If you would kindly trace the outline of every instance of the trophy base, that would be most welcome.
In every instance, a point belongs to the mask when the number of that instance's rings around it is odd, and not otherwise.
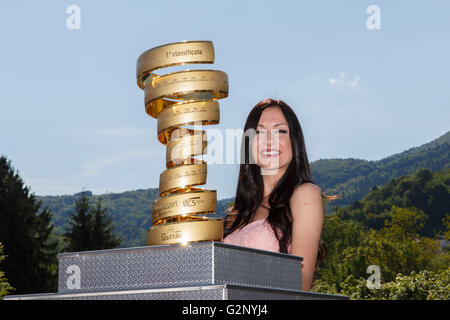
[[[264,299],[349,299],[344,296],[314,293],[302,291],[301,257],[293,255],[244,247],[215,241],[208,241],[182,245],[165,245],[66,253],[58,255],[59,264],[58,293],[21,295],[4,297],[5,300],[14,299],[80,299],[84,300],[97,299],[103,300],[112,299],[133,299],[170,300],[174,299],[193,300]]]

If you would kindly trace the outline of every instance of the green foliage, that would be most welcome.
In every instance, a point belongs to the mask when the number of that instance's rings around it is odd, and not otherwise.
[[[53,230],[53,226],[51,222],[52,214],[47,208],[41,210],[41,204],[24,184],[23,180],[15,171],[6,157],[0,156],[0,241],[4,246],[4,251],[8,258],[4,262],[4,271],[10,283],[15,289],[15,294],[48,291],[54,291],[56,287],[56,250],[57,244],[50,236]]]
[[[92,228],[93,222],[92,216],[90,212],[90,206],[89,199],[87,193],[83,192],[80,195],[78,200],[75,204],[75,212],[71,214],[69,224],[70,226],[68,230],[64,235],[67,242],[67,251],[86,251],[90,249],[91,245]]]
[[[1,301],[2,297],[8,294],[8,292],[12,291],[13,289],[6,278],[4,272],[0,270],[0,299]],[[0,265],[2,261],[6,259],[6,257],[3,253],[3,246],[0,242]]]
[[[368,289],[367,280],[362,277],[358,279],[350,274],[342,284],[342,291],[337,291],[335,287],[322,280],[316,281],[312,291],[317,292],[325,292],[337,294],[347,295],[353,300],[450,300],[450,268],[436,272],[425,270],[418,272],[413,271],[408,275],[398,274],[393,281],[382,283],[379,288]]]
[[[425,221],[427,217],[423,211],[419,209],[413,207],[408,209],[392,206],[391,211],[391,221],[387,220],[385,222],[385,226],[383,230],[384,236],[388,238],[394,239],[398,241],[403,241],[418,239],[419,237],[419,231],[424,227]]]
[[[442,223],[446,228],[447,231],[443,232],[443,236],[441,236],[445,239],[443,240],[450,241],[450,214],[446,214],[446,216],[442,219]]]
[[[101,197],[98,197],[94,207],[91,206],[88,192],[82,192],[79,194],[79,198],[75,203],[75,212],[70,216],[69,229],[65,232],[64,236],[67,242],[66,251],[84,251],[116,248],[121,242],[123,240],[115,236],[111,223],[112,221],[107,212],[107,208],[103,207]]]
[[[91,212],[93,221],[92,233],[92,237],[93,247],[95,250],[102,249],[106,249],[115,248],[119,246],[122,241],[121,237],[116,237],[113,230],[111,217],[107,214],[107,208],[102,207],[102,201],[101,197],[97,197],[97,202],[93,208]]]
[[[392,218],[389,222],[387,219],[384,228],[380,230],[370,229],[351,220],[342,220],[337,213],[325,218],[323,232],[324,241],[330,249],[326,258],[321,262],[319,279],[314,281],[313,291],[349,295],[353,299],[441,299],[449,296],[445,289],[449,287],[449,277],[450,253],[440,245],[439,239],[433,239],[419,236],[420,228],[425,220],[425,214],[421,210],[413,208],[408,209],[392,206],[388,213]],[[366,283],[368,275],[367,268],[372,265],[379,266],[382,285],[380,289],[369,289]]]
[[[426,169],[421,169],[415,173],[394,179],[387,184],[374,189],[366,195],[363,199],[359,200],[348,206],[336,209],[337,214],[343,219],[349,219],[360,222],[367,227],[379,230],[384,226],[384,221],[392,218],[390,213],[388,212],[392,206],[407,208],[414,207],[424,212],[423,228],[421,230],[420,235],[429,237],[433,237],[442,232],[445,228],[442,221],[449,212],[450,204],[450,169],[445,169],[441,171],[432,172]]]
[[[355,222],[350,220],[344,221],[340,219],[337,215],[334,214],[325,216],[322,233],[322,238],[327,248],[327,254],[325,258],[319,265],[319,279],[325,279],[328,283],[333,284],[337,291],[340,289],[340,285],[345,279],[349,271],[342,270],[348,267],[342,263],[342,252],[347,248],[357,247],[364,240],[367,231],[361,226]]]

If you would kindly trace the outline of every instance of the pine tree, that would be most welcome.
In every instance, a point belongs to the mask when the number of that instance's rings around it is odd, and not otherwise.
[[[120,237],[116,237],[113,231],[112,221],[111,217],[107,213],[107,208],[102,207],[102,198],[98,197],[96,205],[92,209],[91,213],[93,217],[94,222],[93,226],[92,243],[93,249],[109,249],[118,247],[121,244],[122,240]]]
[[[9,257],[4,261],[3,268],[11,286],[15,288],[15,294],[55,291],[57,282],[56,272],[56,254],[57,242],[49,238],[54,226],[51,222],[51,211],[45,208],[41,210],[41,202],[37,200],[11,165],[11,162],[4,156],[0,156],[0,241],[4,246],[4,253]]]
[[[91,206],[88,195],[88,192],[81,192],[79,198],[75,204],[75,213],[71,215],[69,223],[70,227],[64,235],[67,240],[66,251],[84,251],[115,248],[120,245],[122,239],[115,236],[113,230],[111,218],[107,215],[107,208],[104,208],[102,204],[102,199],[99,197],[94,207]]]
[[[88,195],[87,196],[87,192],[81,192],[79,198],[75,204],[75,213],[71,214],[69,223],[70,227],[69,228],[64,235],[67,241],[66,250],[71,252],[76,251],[85,251],[92,250],[91,242],[91,236],[93,228],[93,222]]]

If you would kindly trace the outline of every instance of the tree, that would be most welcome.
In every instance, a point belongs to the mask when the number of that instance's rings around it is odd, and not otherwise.
[[[327,249],[327,254],[324,259],[320,262],[318,278],[323,280],[334,286],[336,290],[340,290],[340,284],[346,279],[348,270],[343,270],[349,266],[344,263],[342,254],[346,248],[358,247],[363,242],[366,237],[367,231],[360,225],[354,221],[350,220],[343,220],[335,213],[326,216],[324,222],[322,233],[322,237]]]
[[[101,198],[99,197],[94,207],[91,206],[88,192],[81,192],[78,199],[75,204],[75,212],[70,217],[69,228],[64,235],[67,242],[66,251],[83,251],[115,248],[120,245],[122,239],[115,236],[113,230],[111,218],[107,215],[107,209],[103,207]]]
[[[392,206],[391,211],[391,215],[392,217],[391,221],[386,220],[384,229],[383,229],[385,236],[399,240],[399,241],[412,240],[419,238],[419,234],[420,230],[424,227],[427,216],[422,210],[413,207],[409,208],[401,208],[396,206]]]
[[[90,205],[88,196],[86,192],[81,192],[78,199],[75,204],[75,213],[71,214],[69,224],[70,226],[68,231],[64,235],[67,241],[66,251],[84,251],[91,250],[91,237],[93,221],[92,216],[90,212]]]
[[[53,230],[52,217],[51,211],[46,208],[41,210],[41,202],[37,200],[12,166],[10,161],[4,156],[0,156],[0,240],[4,246],[4,251],[8,258],[4,262],[4,272],[10,283],[15,289],[15,293],[20,294],[55,290],[57,282],[56,271],[56,253],[57,242],[49,237]]]
[[[92,242],[92,246],[93,250],[102,249],[106,249],[115,248],[119,246],[122,242],[122,238],[116,237],[113,231],[112,223],[112,219],[107,213],[107,208],[102,207],[102,198],[98,197],[96,205],[92,209],[91,213],[93,217],[93,225]]]
[[[450,214],[446,214],[446,215],[442,220],[442,222],[446,229],[443,233],[443,236],[442,236],[446,241],[450,241]]]
[[[14,289],[9,285],[9,284],[4,274],[5,273],[0,270],[0,299],[10,291]],[[4,259],[5,261],[6,256],[4,255],[3,254],[3,246],[0,242],[0,264]]]

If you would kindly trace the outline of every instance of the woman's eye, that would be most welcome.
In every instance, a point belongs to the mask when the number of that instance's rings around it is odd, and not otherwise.
[[[282,133],[284,134],[288,132],[287,130],[279,129],[274,129],[272,130],[271,131],[271,132],[276,133]],[[261,134],[259,133],[266,134],[267,132],[267,130],[256,130],[256,134]]]

